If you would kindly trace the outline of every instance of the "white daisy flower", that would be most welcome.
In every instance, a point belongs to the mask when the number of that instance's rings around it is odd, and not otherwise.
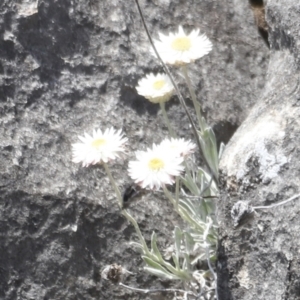
[[[156,103],[164,102],[168,101],[173,94],[174,92],[174,88],[171,81],[167,75],[159,73],[160,74],[155,75],[152,73],[150,73],[140,80],[136,89],[138,93],[139,94],[143,96],[151,102]]]
[[[86,133],[82,136],[78,136],[82,143],[78,143],[72,144],[73,157],[72,161],[76,163],[82,163],[83,167],[103,162],[106,163],[119,157],[119,153],[125,151],[124,146],[127,141],[127,137],[123,137],[121,130],[117,131],[112,127],[107,129],[102,133],[101,129],[94,130],[92,136],[91,136]]]
[[[170,33],[168,36],[161,33],[159,35],[160,40],[154,40],[155,46],[163,61],[168,64],[175,65],[184,65],[193,62],[198,59],[209,53],[212,49],[212,44],[206,36],[205,34],[199,35],[200,31],[199,29],[193,31],[188,35],[186,35],[181,25],[179,27],[178,33]],[[151,47],[151,53],[156,56],[154,51]]]
[[[164,148],[166,152],[170,151],[174,153],[174,155],[176,155],[184,157],[194,152],[196,148],[196,144],[195,144],[189,140],[185,140],[182,138],[170,138],[172,139],[167,139],[163,140],[159,146],[160,147]]]
[[[168,151],[165,151],[160,147],[154,144],[152,149],[148,149],[145,151],[140,151],[136,152],[136,156],[137,160],[129,162],[129,174],[132,179],[143,188],[148,188],[156,190],[167,184],[174,184],[174,178],[179,175],[185,169],[182,165],[183,159],[182,157],[170,154]]]

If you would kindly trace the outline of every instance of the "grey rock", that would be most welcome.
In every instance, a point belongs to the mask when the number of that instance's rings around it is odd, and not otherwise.
[[[229,214],[231,208],[237,201],[246,200],[253,206],[264,206],[277,203],[299,193],[299,144],[300,140],[299,111],[299,43],[300,39],[299,2],[290,0],[283,3],[275,0],[268,0],[266,8],[267,22],[269,26],[270,56],[265,88],[259,100],[255,105],[247,118],[238,129],[229,143],[222,157],[221,168],[223,175],[222,181],[223,193],[220,205],[220,235],[218,273],[219,273],[220,299],[271,299],[286,299],[293,300],[300,299],[299,248],[299,218],[300,203],[297,199],[284,205],[260,211],[247,223],[237,228],[234,227]]]
[[[0,186],[0,299],[10,300],[51,299],[166,299],[165,295],[141,295],[122,289],[101,278],[101,270],[108,264],[117,263],[138,275],[126,277],[126,283],[138,287],[167,287],[173,284],[143,273],[141,256],[129,245],[129,241],[138,239],[133,229],[120,214],[114,194],[102,167],[83,168],[71,162],[71,146],[83,132],[90,132],[96,127],[105,128],[111,126],[122,128],[130,140],[129,157],[133,157],[133,151],[160,141],[166,134],[167,130],[156,107],[137,95],[134,88],[139,78],[149,71],[161,71],[161,66],[148,52],[149,44],[133,1],[68,0],[60,1],[53,0],[21,1],[2,0],[0,4]],[[198,27],[213,41],[213,52],[191,67],[192,80],[209,121],[216,131],[219,141],[227,142],[235,130],[246,117],[264,87],[268,50],[258,33],[249,4],[245,1],[210,1],[155,0],[141,3],[150,30],[155,38],[158,30],[165,32],[176,29],[180,23],[188,30]],[[170,242],[171,231],[179,221],[166,199],[156,194],[146,202],[139,202],[131,209],[147,239],[153,231],[158,232],[158,243],[162,249]],[[175,96],[167,107],[172,123],[181,136],[191,137],[188,121]],[[121,188],[128,184],[127,163],[122,161],[112,165],[112,172]],[[287,45],[284,53],[278,50],[278,56],[284,55],[277,63],[286,70],[285,62],[292,61]],[[272,45],[285,43],[284,36],[294,36],[282,32],[278,24],[277,33],[282,35],[282,40],[272,37]],[[288,138],[296,133],[291,122]],[[176,79],[181,80],[175,69]],[[280,19],[275,12],[274,19]]]
[[[239,225],[247,219],[253,214],[254,210],[252,206],[246,201],[237,201],[233,206],[231,210],[231,217],[233,221],[233,223],[235,227]]]

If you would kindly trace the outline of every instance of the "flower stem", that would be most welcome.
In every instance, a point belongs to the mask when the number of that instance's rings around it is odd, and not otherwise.
[[[176,137],[176,136],[172,128],[168,117],[165,109],[165,102],[160,102],[160,107],[164,118],[168,128],[170,136],[174,138]]]
[[[175,197],[176,205],[175,207],[177,212],[178,212],[179,204],[179,176],[176,176],[176,180],[175,191]]]
[[[122,213],[126,218],[134,227],[142,245],[144,250],[145,254],[150,254],[149,250],[143,237],[138,225],[136,221],[126,210],[122,210],[122,212]],[[122,202],[123,202],[120,191],[116,184],[114,179],[113,178],[109,168],[107,164],[103,162],[103,165],[111,183],[111,184],[113,187],[117,196],[119,204],[119,207],[122,209]]]
[[[187,84],[194,106],[199,124],[199,125],[201,132],[203,132],[205,128],[205,126],[201,113],[201,107],[198,101],[197,101],[195,92],[192,86],[191,81],[188,75],[187,65],[183,65],[181,68],[183,74]]]
[[[135,219],[126,211],[128,210],[123,210],[122,213],[126,218],[134,227],[138,236],[143,247],[144,252],[146,255],[150,255],[150,252],[148,248],[144,238]]]
[[[166,196],[174,206],[175,208],[176,206],[176,201],[175,201],[166,187],[167,186],[163,186],[163,190]]]

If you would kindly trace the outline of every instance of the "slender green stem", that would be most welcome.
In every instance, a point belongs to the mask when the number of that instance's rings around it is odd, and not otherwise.
[[[179,181],[180,177],[178,176],[176,176],[175,189],[175,194],[176,208],[177,213],[179,209]]]
[[[163,190],[166,196],[174,206],[175,208],[176,206],[176,201],[175,201],[170,193],[166,187],[167,186],[163,186]]]
[[[165,102],[160,102],[160,107],[164,118],[168,128],[170,136],[174,138],[176,137],[176,136],[172,128],[168,117],[166,111],[165,106]]]
[[[117,196],[118,202],[119,203],[119,207],[122,208],[122,201],[123,203],[120,191],[116,184],[114,179],[113,178],[109,168],[107,164],[103,162],[103,165],[108,176],[111,184],[114,189]]]
[[[205,128],[205,126],[201,113],[201,107],[198,101],[197,100],[195,92],[192,86],[192,84],[188,74],[187,66],[185,65],[184,64],[181,68],[183,74],[185,78],[189,91],[193,102],[200,128],[201,132],[203,132]]]
[[[149,255],[150,253],[144,238],[143,237],[138,225],[136,221],[126,210],[122,210],[122,213],[126,218],[134,227],[142,245],[144,250],[145,254]],[[109,168],[107,164],[105,163],[103,163],[103,165],[111,183],[111,184],[113,187],[117,196],[120,208],[122,208],[122,199],[120,191],[116,184],[114,179],[113,178]]]
[[[134,227],[138,236],[143,247],[143,249],[146,255],[151,255],[151,254],[148,248],[144,238],[135,219],[126,211],[128,210],[123,210],[122,213],[126,218],[127,220],[131,222],[131,223]]]
[[[188,177],[192,177],[192,174],[186,159],[185,159],[183,163],[185,168],[185,173],[186,173]],[[195,180],[192,181],[195,182]]]

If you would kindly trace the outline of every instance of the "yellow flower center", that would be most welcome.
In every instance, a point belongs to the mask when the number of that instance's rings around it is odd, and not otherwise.
[[[157,158],[154,158],[150,160],[148,165],[150,169],[154,171],[162,169],[164,167],[164,163],[161,159]]]
[[[159,90],[165,85],[165,81],[163,80],[158,80],[153,83],[153,87],[155,90]]]
[[[92,147],[97,148],[98,148],[106,144],[106,139],[102,139],[104,138],[100,139],[97,139],[92,142]]]
[[[191,47],[191,42],[190,38],[186,37],[178,37],[180,38],[176,38],[172,43],[171,46],[174,50],[181,51],[188,51]]]

